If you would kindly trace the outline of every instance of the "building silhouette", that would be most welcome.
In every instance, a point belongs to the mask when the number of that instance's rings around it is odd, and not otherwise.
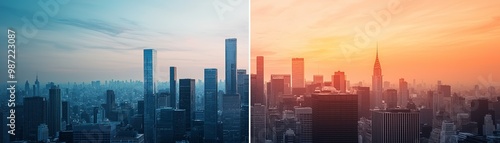
[[[318,84],[322,85],[324,82],[324,80],[323,75],[313,75],[313,84]]]
[[[353,86],[353,93],[358,95],[358,119],[363,117],[369,119],[371,118],[370,105],[370,99],[374,97],[371,97],[370,94],[370,88],[368,87],[355,86],[354,88]]]
[[[224,92],[228,95],[233,95],[237,93],[237,43],[237,39],[235,38],[234,38],[225,39],[225,88],[226,92]]]
[[[253,99],[251,105],[253,105],[257,103],[264,105],[266,104],[265,100],[264,85],[264,57],[262,56],[257,56],[256,59],[256,71],[257,71],[255,79],[255,85],[252,85],[252,92],[251,98]],[[254,82],[254,79],[252,79],[251,82]],[[255,88],[255,92],[253,91]]]
[[[50,90],[49,88],[49,101],[48,108],[49,106],[48,115],[48,122],[49,136],[54,137],[57,135],[55,134],[61,130],[61,114],[62,116],[61,107],[62,102],[61,99],[61,90],[58,88],[60,87],[52,86]]]
[[[169,107],[175,108],[174,109],[178,107],[176,105],[177,101],[177,96],[178,98],[177,91],[177,67],[171,66],[170,69],[170,82],[169,80],[170,88],[170,97],[169,102],[170,100]]]
[[[471,121],[477,123],[477,127],[478,135],[484,135],[484,130],[483,126],[485,122],[484,121],[486,115],[488,114],[492,116],[493,125],[494,123],[495,125],[495,120],[494,111],[489,109],[488,104],[489,104],[488,99],[481,98],[483,99],[476,99],[471,101],[471,114],[470,112]]]
[[[344,72],[338,71],[337,72],[336,71],[332,77],[333,86],[336,88],[334,89],[336,89],[342,93],[346,93],[346,77]]]
[[[100,143],[111,142],[111,139],[115,133],[114,129],[111,125],[107,124],[79,124],[81,125],[77,125],[73,126],[73,142],[75,143],[90,142]]]
[[[305,87],[304,70],[304,58],[292,58],[292,83],[291,87],[294,88],[303,88]]]
[[[419,112],[415,111],[412,111],[408,109],[390,109],[386,110],[372,110],[372,143],[420,143],[419,136],[420,132],[419,117]]]
[[[285,94],[287,87],[286,81],[287,77],[291,77],[288,75],[273,75],[275,74],[271,75],[271,81],[267,89],[268,93],[268,107],[274,107],[278,106],[280,99],[283,94]]]
[[[401,107],[406,107],[406,106],[408,103],[409,98],[409,94],[408,83],[403,79],[405,78],[401,78],[400,80],[399,78],[399,96],[398,105]]]
[[[383,81],[382,77],[382,71],[380,63],[378,56],[378,43],[377,45],[377,49],[376,58],[373,71],[372,80],[372,90],[373,94],[372,94],[374,97],[372,101],[372,108],[379,107],[377,108],[382,108],[382,95],[383,89],[382,85]]]
[[[358,142],[358,125],[357,121],[358,113],[358,95],[354,94],[350,94],[316,93],[312,93],[312,139],[314,143],[335,143]]]
[[[204,121],[204,134],[203,132],[204,138],[204,142],[209,143],[215,143],[219,141],[218,136],[216,130],[217,130],[218,114],[218,105],[217,100],[218,90],[218,86],[217,82],[218,78],[218,73],[217,69],[213,68],[208,68],[210,69],[204,69],[204,94],[205,98]]]
[[[386,107],[382,108],[382,109],[386,108],[387,109],[392,109],[397,107],[398,100],[398,96],[397,91],[396,89],[388,89],[386,90],[385,90],[384,94],[383,94]]]
[[[68,101],[62,101],[62,105],[61,109],[62,107],[61,112],[62,110],[61,117],[62,115],[61,119],[61,122],[65,122],[67,124],[65,125],[71,124],[70,115],[70,105]]]
[[[313,135],[312,126],[313,123],[312,118],[312,108],[310,107],[295,107],[294,112],[295,110],[295,116],[300,124],[301,127],[295,132],[300,135],[299,143],[312,143],[313,139],[312,140]]]
[[[191,131],[191,124],[194,118],[195,102],[195,79],[180,79],[179,82],[179,109],[184,109],[185,111],[185,119],[186,119],[185,123],[185,127],[187,131]]]
[[[154,115],[156,105],[155,104],[155,95],[157,91],[156,68],[157,64],[156,59],[156,50],[154,49],[144,49],[144,67],[144,115],[144,126],[145,142],[154,142],[155,136],[154,123],[155,119]]]
[[[105,107],[104,111],[105,109],[105,114],[106,118],[110,119],[111,117],[111,115],[113,111],[116,106],[116,98],[115,94],[113,90],[107,90],[106,93],[106,103],[104,109]]]
[[[47,113],[48,108],[47,107],[47,102],[45,98],[43,97],[37,96],[33,96],[31,97],[25,97],[24,100],[24,111],[23,118],[25,119],[23,123],[24,128],[23,129],[24,133],[23,134],[24,139],[22,140],[31,141],[37,141],[38,137],[37,138],[38,126],[42,124],[46,124],[48,120]]]
[[[174,131],[175,133],[174,126],[174,109],[171,107],[166,107],[162,108],[156,109],[156,115],[155,121],[156,119],[156,125],[155,129],[157,134],[156,139],[157,143],[165,143],[174,142]]]
[[[241,106],[248,106],[249,104],[249,99],[248,101],[249,95],[249,76],[246,71],[245,69],[239,69],[237,70],[237,74],[238,92],[239,93],[241,100]]]

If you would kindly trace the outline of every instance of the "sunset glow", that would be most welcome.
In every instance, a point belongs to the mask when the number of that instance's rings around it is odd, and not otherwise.
[[[483,84],[480,79],[491,77],[493,82],[500,81],[500,16],[498,10],[500,1],[467,1],[395,0],[371,1],[367,0],[345,1],[327,1],[315,2],[294,0],[296,1],[251,1],[251,69],[254,74],[256,56],[264,56],[265,74],[264,78],[267,82],[272,74],[291,74],[291,59],[297,57],[304,58],[306,81],[311,81],[315,74],[324,75],[327,82],[336,70],[345,71],[347,79],[354,83],[363,82],[370,86],[378,41],[380,63],[383,70],[384,81],[396,83],[399,78],[404,78],[411,82],[415,79],[417,83],[436,84],[437,79],[449,84],[463,84],[471,88],[473,84]],[[360,33],[365,33],[366,45],[360,44],[356,45]],[[343,43],[352,46],[348,49]]]

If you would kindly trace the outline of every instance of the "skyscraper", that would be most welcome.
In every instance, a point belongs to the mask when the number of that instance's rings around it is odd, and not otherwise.
[[[155,129],[157,133],[156,140],[158,142],[174,142],[174,109],[171,107],[166,107],[162,108],[156,109],[156,127]]]
[[[456,133],[456,127],[453,122],[451,122],[443,121],[441,126],[440,139],[439,143],[457,143],[458,141],[458,139]]]
[[[241,126],[240,128],[241,122],[241,101],[239,93],[238,95],[237,84],[237,42],[236,38],[225,39],[225,77],[226,83],[225,81],[226,92],[223,98],[223,108],[222,112],[223,124],[223,138],[224,142],[241,142]]]
[[[238,94],[227,94],[223,96],[223,117],[222,115],[223,121],[223,138],[224,142],[241,142],[241,107],[240,98]]]
[[[252,94],[250,98],[251,98],[250,104],[253,105],[257,104],[255,103],[259,103],[263,104],[260,102],[263,102],[263,96],[262,96],[258,94],[257,94],[259,90],[257,88],[257,75],[255,74],[251,74],[250,77],[250,82],[251,82],[250,84],[252,88],[250,89],[251,91],[250,93]]]
[[[316,84],[321,84],[322,85],[324,81],[323,79],[323,75],[313,75],[313,83]]]
[[[191,127],[192,120],[194,119],[195,101],[195,79],[180,79],[179,82],[179,109],[184,109],[185,111],[185,115],[186,123],[185,127],[187,131],[190,131]]]
[[[144,71],[144,106],[145,104],[144,113],[144,126],[145,142],[154,142],[155,136],[154,124],[155,114],[155,106],[156,108],[155,101],[155,95],[157,91],[156,76],[156,65],[157,67],[156,58],[156,50],[154,49],[144,49],[144,67],[143,65]]]
[[[358,94],[358,118],[364,117],[365,118],[369,118],[371,117],[370,108],[370,88],[368,87],[355,86],[354,88],[353,86],[354,94]]]
[[[265,105],[264,105],[257,103],[251,107],[251,132],[252,143],[261,143],[265,142],[266,138],[266,109]]]
[[[285,81],[285,76],[283,75],[271,75],[271,80],[269,88],[267,89],[269,94],[267,95],[268,99],[268,107],[273,107],[277,106],[279,100],[282,95],[285,94],[285,90],[286,86]]]
[[[61,108],[61,103],[62,105],[61,98],[61,90],[58,88],[60,87],[52,86],[50,90],[49,88],[49,107],[48,114],[49,112],[48,121],[49,136],[54,137],[58,131],[59,132],[61,129],[61,113],[62,115]]]
[[[415,111],[412,111],[408,109],[390,109],[388,110],[376,110],[372,111],[372,142],[375,143],[420,143],[419,136],[420,132],[419,121],[419,113]]]
[[[204,142],[209,143],[216,143],[218,140],[218,136],[216,130],[217,130],[218,114],[218,105],[217,101],[218,87],[217,81],[218,79],[218,74],[217,69],[214,68],[204,69],[204,90],[205,100],[204,119],[205,117],[204,124]]]
[[[261,103],[263,105],[267,103],[265,103],[264,84],[264,57],[262,56],[257,56],[256,61],[257,65],[256,63],[257,74],[256,72],[255,86],[252,85],[252,89],[256,89],[254,93],[253,91],[251,97],[256,99],[255,101],[251,101],[253,102],[252,105],[257,103]]]
[[[357,121],[358,113],[358,102],[357,104],[358,96],[355,94],[347,94],[317,93],[313,93],[312,96],[312,139],[314,143],[333,143],[337,142],[341,143],[348,142],[358,142],[358,125]]]
[[[373,94],[372,95],[374,96],[372,108],[379,107],[377,108],[382,108],[382,94],[383,90],[382,83],[383,82],[382,77],[382,71],[378,56],[378,43],[377,45],[377,49],[376,58],[373,71],[372,82],[372,90]]]
[[[398,90],[392,89],[387,89],[384,93],[384,99],[386,106],[385,108],[389,109],[394,108],[398,107],[397,106],[398,101],[397,94],[398,96],[397,91]],[[382,109],[384,109],[383,107]]]
[[[304,70],[304,58],[292,58],[292,89],[295,88],[303,88],[305,87]]]
[[[110,118],[111,113],[116,106],[115,98],[116,100],[116,98],[113,90],[107,90],[106,93],[106,102],[105,113],[106,118]]]
[[[406,107],[406,106],[408,102],[409,95],[408,84],[404,79],[405,78],[401,78],[400,80],[399,78],[399,98],[398,105],[402,107]]]
[[[23,130],[23,136],[24,140],[31,141],[37,141],[37,130],[39,125],[42,124],[46,124],[48,119],[47,116],[47,102],[45,98],[44,97],[36,96],[33,96],[29,97],[25,97],[24,100],[24,119],[28,119],[23,122],[24,129]]]
[[[345,93],[346,91],[346,77],[344,72],[338,71],[334,74],[332,81],[335,88],[342,93]]]
[[[172,66],[170,68],[170,100],[169,107],[176,108],[176,100],[178,96],[177,93],[177,68]]]
[[[300,143],[312,143],[313,139],[312,141],[312,109],[309,107],[295,107],[295,116],[300,123],[301,128],[296,132],[301,135],[300,139]]]
[[[30,96],[29,92],[30,94],[30,85],[28,81],[29,80],[26,80],[25,84],[25,88],[24,91],[25,89],[25,94],[26,96]]]
[[[32,86],[34,86],[33,91],[34,91],[33,96],[41,96],[40,91],[40,84],[38,78],[38,73],[36,76],[35,84]]]
[[[62,115],[61,113],[62,118],[61,121],[67,123],[65,124],[70,124],[70,106],[68,101],[62,101]]]
[[[226,85],[225,89],[227,95],[232,94],[236,94],[237,92],[237,39],[235,38],[230,38],[225,40],[225,81]]]
[[[245,105],[249,105],[248,99],[249,93],[249,76],[246,71],[245,69],[238,69],[237,72],[238,93],[239,93],[242,106]]]
[[[479,135],[484,135],[483,130],[484,132],[483,125],[485,124],[484,122],[484,118],[487,114],[492,115],[493,124],[495,124],[495,120],[494,111],[490,110],[488,106],[488,99],[476,99],[471,101],[471,115],[470,113],[471,121],[473,122],[477,122],[477,130]]]

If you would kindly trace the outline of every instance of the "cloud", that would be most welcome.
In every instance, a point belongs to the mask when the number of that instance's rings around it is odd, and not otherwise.
[[[55,21],[61,24],[64,24],[81,28],[95,31],[106,34],[106,35],[115,36],[122,33],[126,31],[126,29],[101,20],[96,19],[86,20],[82,20],[71,18],[57,18],[59,19],[55,19]]]

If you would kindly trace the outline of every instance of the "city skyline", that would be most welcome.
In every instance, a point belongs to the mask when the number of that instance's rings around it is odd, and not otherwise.
[[[224,53],[218,52],[224,50],[224,39],[231,37],[238,38],[239,46],[238,60],[240,69],[248,69],[249,42],[248,27],[249,23],[248,10],[249,4],[244,2],[234,5],[235,10],[223,14],[223,20],[219,16],[218,11],[210,1],[201,1],[194,3],[179,1],[175,2],[153,1],[147,3],[130,1],[126,2],[118,2],[114,1],[103,2],[72,1],[63,5],[61,4],[55,16],[49,18],[47,24],[38,28],[37,34],[28,40],[26,44],[19,42],[17,73],[19,82],[32,81],[38,73],[40,80],[46,82],[88,82],[96,80],[142,80],[142,49],[151,48],[158,50],[158,80],[163,81],[169,81],[169,66],[178,66],[178,77],[186,77],[198,79],[203,79],[203,68],[210,67],[223,69]],[[0,27],[6,29],[13,25],[18,25],[19,37],[23,36],[22,31],[23,22],[21,18],[26,17],[30,20],[35,13],[44,10],[36,3],[10,2],[0,2],[0,19],[5,22],[0,23]],[[224,74],[220,73],[219,78],[224,79]],[[130,11],[129,7],[134,7],[134,11]],[[1,67],[2,71],[7,71],[5,67]],[[198,23],[205,23],[201,27]],[[135,11],[142,11],[136,14]],[[0,37],[5,38],[6,34]]]
[[[269,79],[269,74],[290,74],[290,59],[297,57],[304,57],[306,81],[313,81],[313,75],[324,75],[326,79],[336,71],[345,71],[351,83],[362,81],[366,83],[371,83],[372,68],[378,41],[380,63],[382,63],[384,80],[396,84],[399,78],[404,78],[412,83],[414,78],[419,83],[435,84],[437,80],[452,84],[458,83],[472,86],[476,84],[482,84],[480,79],[487,79],[491,76],[495,82],[500,80],[500,69],[497,65],[498,58],[494,52],[500,44],[498,40],[500,27],[497,27],[500,15],[494,12],[499,2],[488,3],[444,1],[437,2],[431,1],[370,1],[362,0],[349,2],[335,1],[316,3],[301,1],[256,1],[251,3],[252,11],[252,25],[251,73],[255,73],[255,56],[264,56],[266,60],[265,80]],[[390,14],[391,19],[386,26],[380,26],[380,32],[376,32],[375,25],[380,23],[378,17],[372,16],[372,12],[387,12],[390,4],[401,6],[397,14]],[[353,40],[358,35],[357,28],[364,33],[367,24],[376,34],[367,37],[369,41],[362,48],[357,48]],[[355,48],[343,48],[342,42]]]

